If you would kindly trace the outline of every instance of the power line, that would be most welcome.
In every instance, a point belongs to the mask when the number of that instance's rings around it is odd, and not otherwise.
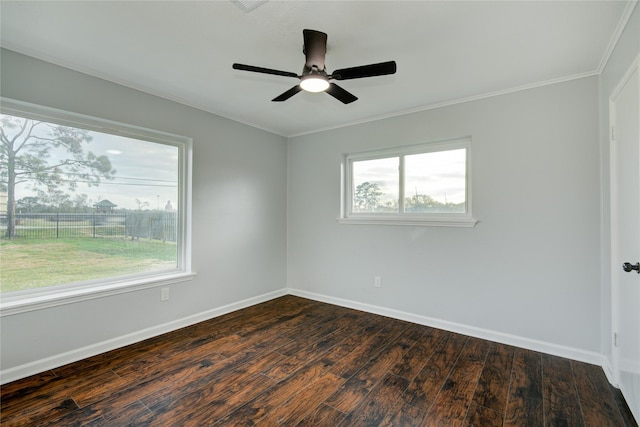
[[[116,185],[135,186],[158,187],[177,187],[177,184],[168,185],[166,184],[153,184],[133,183],[111,182],[107,181],[103,181],[96,183],[91,181],[75,180],[59,180],[62,182],[67,182],[86,183],[100,185]],[[165,182],[170,182],[169,180]]]
[[[162,182],[173,183],[171,184],[162,184],[140,183],[114,182],[108,181],[103,181],[97,182],[86,180],[79,180],[59,179],[54,182],[77,183],[82,183],[98,185],[115,185],[134,186],[157,187],[162,187],[173,188],[177,187],[177,183],[170,181],[158,180],[158,182]]]
[[[126,179],[133,180],[146,181],[167,182],[176,182],[173,180],[164,180],[160,179],[144,178],[133,177],[115,176],[115,178],[120,179]],[[64,173],[64,175],[71,176],[85,176],[102,177],[102,175],[94,174],[71,173]]]

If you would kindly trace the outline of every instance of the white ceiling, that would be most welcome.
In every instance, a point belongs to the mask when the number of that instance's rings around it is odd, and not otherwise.
[[[205,110],[285,136],[297,135],[526,87],[596,74],[600,72],[635,3],[623,1],[294,1],[268,1],[247,14],[230,1],[54,1],[1,1],[0,42],[3,47]],[[297,83],[296,79],[232,70],[231,65],[235,62],[300,73],[304,63],[302,31],[305,27],[328,33],[327,71],[395,59],[399,71],[394,75],[338,82],[360,99],[346,106],[327,94],[300,93],[282,104],[269,101]]]

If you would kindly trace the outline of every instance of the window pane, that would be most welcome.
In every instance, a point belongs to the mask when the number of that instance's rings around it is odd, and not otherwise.
[[[378,159],[358,161],[354,161],[352,165],[353,185],[353,195],[352,212],[357,213],[366,213],[381,212],[398,213],[399,186],[399,158],[395,157]]]
[[[466,149],[451,150],[425,153],[405,156],[405,213],[466,213]]]
[[[111,279],[121,276],[178,269],[178,218],[180,146],[172,145],[65,126],[8,115],[0,115],[2,134],[0,157],[0,242],[2,254],[0,261],[0,289],[3,293],[99,279]]]

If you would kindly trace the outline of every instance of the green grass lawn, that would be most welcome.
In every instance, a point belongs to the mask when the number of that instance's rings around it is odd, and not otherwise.
[[[134,240],[118,238],[69,238],[48,240],[30,239],[0,240],[0,293],[10,292],[50,286],[148,271],[158,270],[175,267],[176,263],[176,243],[145,239]]]

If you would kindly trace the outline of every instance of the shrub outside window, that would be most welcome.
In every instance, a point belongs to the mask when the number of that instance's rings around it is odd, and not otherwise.
[[[346,223],[379,223],[417,225],[473,226],[476,222],[471,215],[470,168],[471,139],[465,139],[425,144],[380,151],[347,155],[344,164],[345,168],[342,215],[340,221]]]
[[[50,301],[65,295],[98,297],[102,292],[138,286],[146,287],[181,280],[190,275],[189,244],[189,189],[191,139],[10,100],[3,99],[0,118],[0,243],[2,254],[0,258],[0,292],[2,296],[2,316],[15,307],[28,306],[34,301]]]

